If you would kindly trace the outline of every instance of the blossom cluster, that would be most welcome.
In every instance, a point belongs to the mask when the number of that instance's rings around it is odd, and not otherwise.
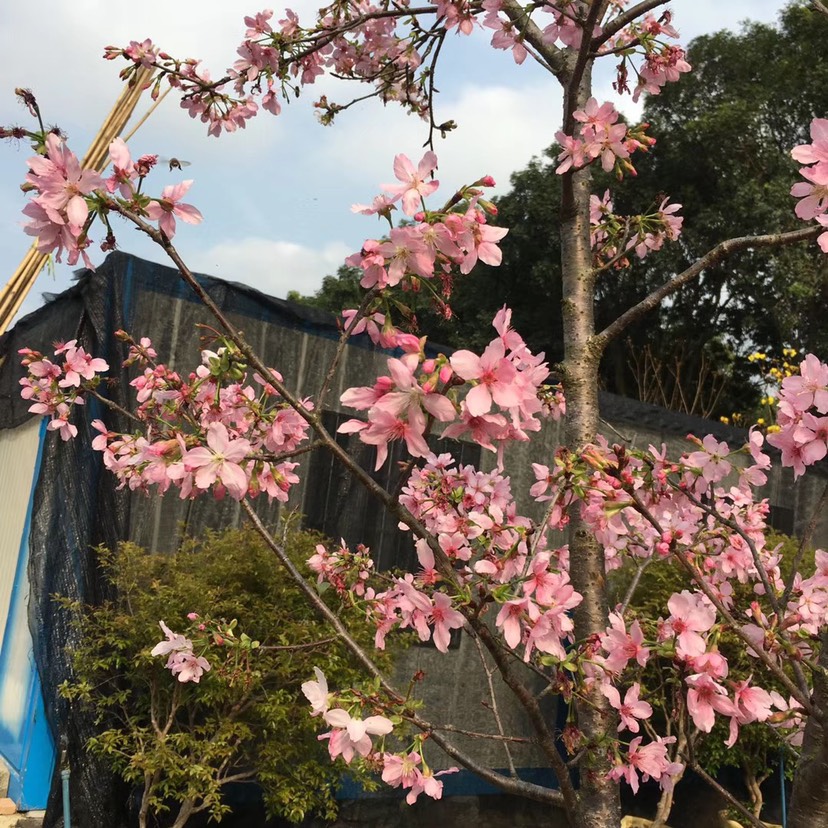
[[[814,219],[822,226],[828,228],[828,119],[816,118],[810,124],[811,143],[798,146],[791,150],[791,155],[795,160],[807,165],[800,169],[800,174],[807,180],[793,185],[791,195],[799,199],[794,211],[798,217],[806,221]],[[828,231],[819,235],[818,242],[822,251],[828,253]]]
[[[628,266],[629,262],[626,253],[633,251],[640,260],[661,249],[665,241],[676,241],[681,233],[684,218],[677,215],[682,205],[670,202],[665,197],[652,213],[626,217],[615,214],[610,192],[606,190],[602,198],[592,194],[590,201],[591,244],[596,262],[600,266],[610,263],[617,267]]]
[[[481,187],[494,187],[494,181],[488,176],[463,189],[456,200],[465,200],[468,206],[464,212],[426,212],[424,199],[438,190],[439,180],[428,180],[437,166],[437,156],[432,152],[427,152],[416,167],[405,154],[396,155],[393,169],[400,184],[383,185],[385,192],[377,196],[370,205],[355,204],[351,210],[367,215],[380,214],[389,217],[395,203],[400,200],[404,214],[414,219],[416,223],[391,229],[387,239],[367,240],[360,251],[347,259],[346,263],[361,269],[364,273],[360,283],[366,289],[375,287],[379,290],[398,285],[404,279],[433,279],[456,268],[463,274],[468,274],[478,261],[495,266],[500,264],[502,258],[498,243],[509,231],[487,224],[487,212],[494,212],[494,207],[481,199]]]
[[[580,125],[578,131],[571,136],[559,130],[555,136],[562,149],[557,159],[560,163],[556,169],[557,174],[582,169],[600,158],[603,170],[608,173],[614,169],[620,178],[624,173],[635,174],[635,170],[629,159],[632,153],[638,150],[646,151],[656,142],[646,135],[646,123],[632,129],[622,122],[618,122],[620,115],[611,102],[600,103],[594,98],[590,98],[583,109],[574,111],[573,117]]]
[[[642,93],[657,95],[666,83],[678,81],[681,74],[688,72],[693,68],[687,63],[685,50],[678,45],[665,42],[663,38],[677,39],[680,35],[672,24],[672,13],[668,9],[657,19],[651,12],[634,21],[606,44],[604,50],[608,53],[621,53],[622,59],[617,68],[617,78],[613,85],[619,93],[629,92],[628,76],[631,63],[630,56],[636,51],[643,53],[643,61],[638,69],[632,66],[637,75],[637,82],[632,93],[633,102],[637,101]]]
[[[137,344],[122,332],[121,336],[131,343],[127,365],[137,365],[144,370],[131,381],[138,405],[134,416],[146,429],[132,434],[111,432],[101,420],[92,420],[92,428],[98,432],[91,447],[102,452],[104,464],[123,485],[133,490],[147,490],[153,486],[162,493],[175,486],[183,498],[212,489],[217,498],[228,494],[236,500],[264,493],[270,498],[286,502],[290,488],[299,481],[294,471],[297,464],[280,457],[294,452],[307,437],[308,423],[283,400],[271,383],[282,378],[275,369],[267,380],[254,373],[251,385],[238,353],[227,347],[202,351],[202,363],[186,378],[156,361],[151,341],[145,337]],[[23,397],[37,400],[29,411],[53,416],[48,428],[59,431],[65,441],[77,435],[77,427],[69,421],[72,405],[84,404],[83,391],[97,383],[97,372],[109,370],[105,361],[92,358],[73,341],[57,348],[56,355],[66,355],[62,366],[27,348],[21,352],[29,375],[21,380]],[[312,410],[312,402],[305,400],[305,409]]]
[[[60,359],[53,361],[36,351],[27,348],[21,349],[22,363],[27,369],[27,376],[20,380],[22,398],[34,401],[28,410],[32,413],[50,416],[48,430],[57,430],[64,442],[77,436],[77,427],[69,421],[73,404],[84,404],[81,384],[94,387],[99,381],[98,374],[108,371],[109,366],[104,359],[91,357],[74,339],[64,343],[56,343],[54,355]]]
[[[55,252],[59,262],[64,251],[68,252],[68,263],[74,266],[82,255],[85,263],[90,266],[86,249],[90,243],[88,238],[89,208],[85,197],[93,193],[101,187],[103,182],[99,174],[92,170],[83,170],[77,158],[68,148],[59,135],[50,132],[45,139],[45,155],[36,155],[27,161],[30,170],[25,179],[35,193],[22,212],[30,219],[23,229],[27,234],[36,237],[38,250],[43,253]]]
[[[211,670],[211,666],[205,657],[195,655],[192,640],[169,629],[164,622],[160,621],[160,626],[166,637],[165,641],[159,642],[151,651],[151,656],[169,655],[165,666],[181,683],[192,682],[199,683],[201,678],[204,673]]]
[[[811,353],[800,364],[799,374],[788,376],[782,380],[777,413],[777,420],[780,430],[767,436],[768,442],[781,451],[782,465],[792,467],[796,478],[804,473],[806,467],[823,459],[828,453],[828,383],[828,366]]]
[[[304,27],[298,14],[289,9],[276,21],[272,9],[243,18],[246,28],[234,62],[218,80],[194,58],[175,59],[149,40],[131,42],[125,47],[106,47],[105,59],[125,59],[129,65],[121,72],[123,79],[132,79],[140,67],[154,69],[153,94],[157,96],[163,78],[181,94],[181,107],[207,125],[210,136],[242,129],[261,109],[278,116],[281,105],[327,72],[371,85],[382,102],[396,102],[421,117],[429,117],[434,70],[429,56],[448,30],[468,37],[479,29],[492,31],[491,46],[511,53],[516,63],[522,64],[531,53],[524,34],[529,21],[539,28],[544,45],[579,50],[591,5],[583,0],[548,0],[524,11],[526,21],[512,21],[501,0],[486,0],[478,5],[464,0],[437,0],[416,9],[382,0],[376,4],[333,3],[313,25]],[[619,92],[630,92],[627,79],[630,68],[638,75],[633,100],[643,92],[656,95],[664,85],[690,70],[683,48],[666,41],[678,37],[669,11],[656,18],[650,13],[626,26],[611,38],[603,38],[603,32],[623,10],[624,2],[611,2],[603,20],[595,22],[586,36],[603,41],[598,54],[621,54],[616,87]],[[321,122],[328,125],[344,107],[322,96],[314,103]],[[454,128],[453,121],[437,126],[444,131]]]
[[[84,168],[59,134],[51,132],[45,136],[42,152],[29,159],[25,188],[34,194],[22,212],[29,218],[23,231],[36,238],[37,249],[44,254],[54,253],[58,262],[66,252],[68,264],[73,265],[82,257],[84,264],[91,269],[93,264],[87,252],[90,245],[89,230],[96,217],[100,215],[107,226],[107,235],[100,248],[105,251],[115,248],[115,238],[107,216],[113,206],[112,199],[119,198],[123,206],[139,217],[158,222],[159,229],[171,240],[175,234],[176,217],[190,224],[199,224],[203,217],[195,207],[180,201],[194,182],[186,181],[166,186],[159,198],[153,199],[140,192],[141,184],[157,162],[157,156],[146,154],[133,163],[128,147],[120,137],[110,143],[109,152],[113,172],[106,181],[94,170]],[[34,143],[37,148],[41,141],[40,136],[35,134]]]
[[[303,683],[302,690],[311,705],[311,716],[321,716],[331,730],[317,737],[327,742],[331,760],[340,757],[348,764],[360,757],[381,772],[382,780],[392,787],[401,787],[408,792],[406,798],[407,804],[413,804],[422,792],[434,799],[442,798],[443,784],[437,777],[456,772],[458,768],[450,768],[436,773],[426,765],[421,754],[417,750],[394,752],[382,749],[375,752],[372,737],[379,736],[384,746],[384,737],[392,732],[395,722],[383,715],[373,715],[363,718],[352,714],[360,707],[363,701],[352,694],[335,694],[329,691],[327,680],[323,672],[315,666],[316,680]],[[414,742],[421,752],[422,739],[418,737]],[[333,701],[348,705],[349,710],[342,706],[332,706]]]
[[[421,341],[414,338],[408,342],[417,350],[387,360],[389,375],[379,377],[374,385],[348,389],[340,398],[344,405],[367,412],[367,421],[352,419],[341,425],[340,432],[358,434],[361,441],[377,447],[376,467],[380,468],[386,461],[389,441],[403,439],[411,456],[424,457],[431,452],[425,439],[430,419],[449,424],[442,432],[442,437],[466,437],[494,452],[507,441],[527,441],[528,433],[541,429],[540,416],[548,416],[560,402],[547,400],[546,406],[539,397],[549,372],[542,355],[533,355],[517,332],[511,328],[511,311],[504,307],[496,314],[493,324],[498,335],[479,356],[468,350],[458,350],[449,357],[424,358]],[[459,405],[452,399],[457,395],[452,389],[467,383],[472,386]]]

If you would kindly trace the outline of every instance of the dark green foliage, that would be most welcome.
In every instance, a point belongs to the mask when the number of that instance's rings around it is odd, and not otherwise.
[[[256,778],[262,787],[269,812],[297,823],[312,812],[331,819],[336,813],[334,795],[341,773],[317,739],[318,720],[312,719],[299,685],[313,677],[313,666],[321,667],[334,686],[362,686],[364,677],[284,573],[253,529],[208,533],[203,539],[186,541],[175,556],[154,555],[128,542],[115,551],[98,550],[105,572],[119,598],[96,608],[61,601],[75,611],[81,642],[73,653],[75,678],[62,687],[63,694],[77,704],[92,705],[102,729],[89,743],[88,749],[107,759],[117,773],[140,789],[147,813],[172,811],[181,826],[189,814],[205,809],[216,820],[228,810],[221,797],[225,777]],[[162,619],[176,632],[188,633],[190,611],[232,624],[237,619],[234,646],[218,645],[214,639],[203,653],[213,667],[198,683],[180,684],[164,666],[166,657],[151,657],[150,650],[164,637],[158,625]],[[287,549],[298,564],[309,558],[320,538],[308,532],[287,532]],[[363,645],[369,646],[371,635],[360,612],[344,606],[340,615]],[[390,657],[379,652],[376,657],[387,666]]]
[[[685,222],[680,244],[666,246],[661,254],[647,259],[642,281],[652,287],[680,270],[725,238],[789,230],[805,226],[793,215],[794,200],[789,194],[799,166],[789,155],[792,147],[809,141],[810,120],[828,114],[828,66],[824,49],[828,20],[799,1],[784,9],[778,27],[749,23],[740,34],[721,32],[696,39],[691,45],[689,58],[694,70],[646,102],[644,117],[659,140],[647,161],[637,165],[641,175],[618,191],[616,208],[638,210],[643,199],[663,190],[681,204]],[[691,352],[715,340],[740,355],[755,348],[777,352],[786,344],[819,353],[828,343],[820,312],[828,295],[828,271],[819,249],[813,243],[774,251],[748,251],[731,258],[682,290],[633,336],[635,342],[648,341],[661,353],[668,352],[671,342],[688,342]],[[719,414],[747,408],[750,385],[737,373]],[[736,363],[737,372],[747,367]]]

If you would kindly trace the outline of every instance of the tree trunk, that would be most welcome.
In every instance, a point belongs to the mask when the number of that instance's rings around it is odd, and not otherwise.
[[[195,803],[194,799],[187,799],[182,802],[172,828],[183,828],[194,813]]]
[[[594,327],[594,277],[590,241],[589,206],[591,177],[589,169],[563,175],[561,225],[562,247],[564,361],[563,378],[567,401],[566,446],[576,451],[595,438],[598,421],[598,369],[600,353],[593,343]],[[570,535],[570,576],[574,587],[584,598],[574,612],[575,638],[582,642],[606,629],[607,621],[604,556],[603,551],[582,521],[576,508],[571,514]],[[610,765],[605,752],[598,749],[580,767],[579,807],[576,822],[580,828],[615,828],[620,824],[621,816],[618,784],[606,778]],[[587,746],[596,746],[608,732],[615,732],[615,714],[606,698],[593,686],[587,701],[576,703],[578,725]],[[576,109],[583,109],[591,95],[591,74],[588,66],[576,91],[564,101],[565,117]],[[563,128],[572,131],[571,119]]]
[[[828,735],[825,724],[825,712],[828,708],[828,679],[823,672],[814,672],[812,702],[815,709],[814,715],[808,717],[800,756],[795,774],[788,820],[788,828],[823,828],[828,825]],[[828,632],[822,631],[819,665],[822,670],[828,669]]]
[[[759,779],[750,767],[743,766],[744,780],[750,797],[751,807],[751,811],[756,818],[760,819],[763,806],[763,794],[761,788],[761,784],[767,776]]]
[[[147,821],[149,813],[150,798],[153,789],[158,779],[158,773],[151,773],[147,770],[144,775],[144,786],[139,813],[139,828],[147,828]]]

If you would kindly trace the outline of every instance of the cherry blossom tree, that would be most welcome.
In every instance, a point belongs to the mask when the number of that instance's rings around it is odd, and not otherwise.
[[[591,167],[628,176],[652,143],[646,125],[626,125],[613,105],[592,96],[594,61],[614,61],[618,93],[652,96],[690,70],[664,0],[554,0],[524,7],[511,0],[440,0],[420,7],[384,0],[378,3],[334,2],[306,27],[292,11],[251,15],[234,65],[217,81],[195,60],[170,57],[149,40],[106,49],[107,59],[125,61],[125,81],[141,67],[152,68],[155,95],[165,83],[180,92],[182,107],[215,135],[242,128],[261,109],[278,116],[284,100],[328,72],[367,85],[365,96],[396,103],[425,119],[429,144],[454,126],[434,116],[435,73],[446,38],[493,30],[492,46],[543,66],[564,89],[557,172],[562,182],[561,224],[565,355],[554,384],[549,366],[525,345],[504,307],[493,320],[494,337],[484,351],[426,356],[424,341],[405,329],[404,289],[427,290],[448,317],[453,280],[472,276],[477,260],[497,266],[506,229],[493,226],[488,175],[454,190],[441,206],[428,203],[439,189],[433,146],[417,161],[398,154],[392,166],[397,181],[357,212],[388,219],[388,237],[369,239],[347,262],[363,271],[361,307],[345,309],[338,353],[314,398],[297,399],[278,369],[266,365],[206,294],[172,244],[177,220],[197,225],[200,211],[182,201],[192,182],[165,187],[157,198],[147,194],[157,157],[132,158],[123,142],[112,143],[113,176],[106,182],[83,170],[57,131],[6,129],[5,136],[30,138],[39,149],[27,175],[29,232],[42,250],[88,263],[93,221],[105,226],[104,250],[116,244],[111,219],[116,214],[157,242],[214,317],[221,332],[190,375],[181,375],[160,362],[151,342],[123,333],[136,388],[135,432],[117,434],[97,420],[95,446],[122,487],[236,498],[289,573],[371,676],[371,688],[329,688],[321,670],[304,688],[314,715],[325,721],[330,757],[370,763],[389,785],[439,799],[443,784],[424,758],[425,739],[504,791],[561,807],[576,828],[607,828],[620,824],[619,779],[637,792],[642,781],[655,780],[668,792],[688,766],[703,775],[692,746],[722,720],[733,744],[741,728],[761,722],[802,743],[789,823],[797,828],[823,825],[828,817],[826,765],[828,574],[825,552],[818,552],[814,572],[800,565],[784,578],[777,549],[765,542],[767,503],[754,495],[771,463],[758,430],[736,450],[706,435],[677,457],[654,445],[642,452],[598,436],[598,365],[608,342],[710,267],[736,252],[814,241],[828,253],[828,120],[814,120],[809,144],[791,149],[805,180],[791,185],[797,216],[809,225],[788,233],[726,239],[599,332],[592,317],[596,281],[676,240],[683,228],[679,205],[661,196],[653,212],[619,217],[609,196],[590,193]],[[250,501],[262,495],[285,502],[298,479],[296,457],[311,449],[329,451],[415,537],[420,570],[401,577],[374,572],[368,549],[319,548],[309,563],[319,582],[363,606],[379,649],[390,634],[407,628],[445,653],[452,629],[471,634],[526,714],[536,743],[558,780],[554,790],[488,769],[451,741],[452,724],[432,721],[380,670],[260,521]],[[377,449],[377,467],[386,463],[389,443],[403,440],[411,458],[398,493],[383,490],[324,427],[320,416],[349,337],[363,330],[383,347],[400,349],[373,385],[346,390],[341,403],[365,414],[340,428]],[[57,347],[55,358],[27,349],[22,393],[65,440],[77,433],[70,414],[90,394],[109,405],[98,378],[108,367],[73,342]],[[828,366],[811,354],[783,385],[778,430],[767,439],[798,475],[828,452]],[[524,514],[502,465],[510,443],[527,442],[548,417],[565,421],[565,447],[533,465],[540,518]],[[687,585],[671,595],[660,617],[634,616],[635,576],[625,599],[611,608],[607,581],[610,571],[651,565],[678,568]],[[496,454],[496,468],[488,474],[430,451],[426,438],[439,428],[443,436],[468,438]],[[210,677],[195,655],[196,633],[171,631],[157,649],[180,680]],[[571,703],[570,723],[561,735],[547,719],[527,674]],[[733,675],[718,643],[725,630],[735,635],[756,662],[752,675]],[[655,658],[669,675],[674,697],[656,716],[657,693],[645,683],[644,667]],[[357,100],[338,105],[323,96],[315,103],[322,122],[330,123]],[[737,600],[737,584],[752,586],[752,601]],[[36,100],[24,91],[25,102],[39,119]],[[508,742],[509,734],[476,734]]]

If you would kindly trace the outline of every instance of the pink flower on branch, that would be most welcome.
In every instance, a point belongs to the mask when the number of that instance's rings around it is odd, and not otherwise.
[[[639,790],[639,772],[645,782],[651,778],[658,781],[662,789],[671,789],[673,782],[673,778],[683,770],[683,764],[670,762],[667,750],[667,745],[675,741],[675,737],[664,738],[641,747],[642,737],[636,737],[629,744],[626,763],[617,765],[607,774],[610,779],[624,779],[630,786],[635,794]]]
[[[521,396],[515,385],[517,371],[513,363],[505,358],[505,347],[499,339],[489,345],[480,357],[470,351],[464,350],[456,351],[450,358],[451,365],[456,374],[466,381],[477,381],[466,397],[466,405],[471,416],[481,416],[489,413],[494,402],[505,408],[517,407],[521,400]]]
[[[206,490],[218,481],[223,485],[234,499],[241,500],[248,491],[248,476],[241,464],[252,451],[250,442],[243,438],[231,439],[229,432],[224,424],[216,422],[207,427],[206,438],[207,446],[191,449],[183,456],[184,468],[189,472],[195,472],[195,484],[200,489]]]
[[[638,720],[649,718],[653,712],[652,706],[648,703],[639,699],[640,687],[639,683],[634,683],[627,691],[622,703],[619,690],[611,684],[602,684],[600,688],[601,692],[608,700],[613,708],[619,712],[620,721],[618,727],[619,732],[626,728],[634,733],[638,733],[640,729]]]
[[[84,197],[102,186],[101,176],[93,170],[83,170],[77,158],[57,135],[50,133],[46,140],[46,157],[36,156],[27,162],[31,170],[26,179],[41,193],[35,200],[50,214],[50,218],[57,223],[65,222],[78,229],[82,228],[88,217],[89,209]]]
[[[812,143],[800,145],[791,150],[791,156],[796,160],[805,164],[812,164],[817,163],[828,164],[828,119],[816,118],[811,121],[810,130]]]
[[[323,717],[327,724],[334,728],[332,732],[319,736],[320,740],[329,739],[329,752],[332,760],[341,755],[345,763],[350,763],[357,754],[363,757],[369,756],[373,747],[371,739],[372,735],[388,735],[393,729],[393,723],[384,716],[371,716],[364,720],[352,717],[346,710],[339,708],[324,711]]]
[[[146,213],[150,220],[159,222],[159,228],[170,240],[174,237],[176,230],[176,216],[186,223],[191,224],[199,224],[203,219],[202,215],[198,209],[191,205],[185,204],[180,201],[192,185],[193,180],[186,180],[173,185],[169,185],[164,188],[160,200],[150,201],[146,208]]]
[[[702,595],[684,590],[680,593],[672,595],[667,604],[671,614],[667,621],[668,628],[676,638],[676,651],[679,658],[695,657],[705,652],[706,644],[700,633],[709,631],[716,621],[716,611]]]
[[[402,184],[398,185],[389,184],[383,185],[383,189],[393,196],[392,202],[401,198],[403,212],[409,216],[413,216],[422,209],[422,200],[436,191],[439,186],[439,181],[435,180],[427,181],[428,176],[437,168],[437,156],[431,151],[425,153],[416,168],[408,157],[402,153],[394,157],[394,174]]]
[[[650,655],[650,650],[643,646],[644,638],[639,622],[635,619],[627,632],[623,617],[617,613],[609,613],[610,625],[600,639],[601,645],[608,654],[604,662],[605,667],[613,673],[620,674],[626,667],[630,660],[635,660],[641,668],[646,665]]]

